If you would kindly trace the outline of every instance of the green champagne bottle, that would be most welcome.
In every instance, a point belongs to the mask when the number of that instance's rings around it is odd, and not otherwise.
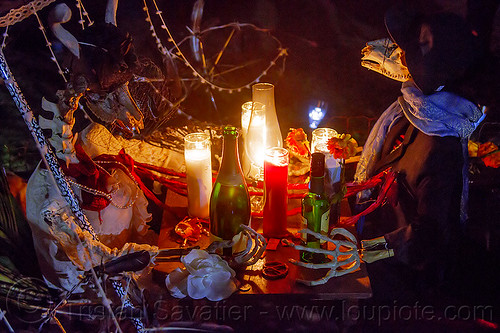
[[[324,179],[325,175],[325,157],[323,153],[312,153],[310,177],[309,192],[302,200],[302,227],[323,235],[327,235],[329,223],[329,215],[330,211],[329,202],[325,193]],[[319,263],[328,261],[328,257],[323,254],[301,251],[301,260],[306,262]],[[303,238],[306,246],[312,248],[327,248],[327,242],[319,240],[313,236],[306,234]]]
[[[211,241],[230,240],[241,231],[240,224],[248,225],[251,217],[251,210],[249,196],[247,186],[241,168],[238,152],[238,139],[239,133],[237,128],[232,126],[226,126],[223,131],[223,149],[222,160],[220,168],[211,194],[209,210]],[[231,249],[225,249],[223,255],[231,255]]]

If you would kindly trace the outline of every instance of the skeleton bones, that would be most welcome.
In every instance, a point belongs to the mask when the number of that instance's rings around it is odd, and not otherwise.
[[[100,240],[93,240],[91,235],[81,230],[75,223],[67,203],[52,184],[51,177],[47,170],[39,167],[32,173],[27,190],[27,215],[34,237],[35,246],[44,278],[49,282],[51,287],[69,290],[77,283],[79,274],[89,266],[141,249],[149,251],[153,258],[158,251],[158,247],[131,242],[146,242],[147,223],[152,217],[147,211],[147,200],[129,173],[125,174],[115,167],[106,168],[96,163],[96,168],[110,177],[101,182],[102,188],[70,178],[75,194],[81,198],[88,192],[98,198],[111,197],[111,203],[104,208],[99,204],[84,211]],[[86,152],[85,142],[72,131],[75,123],[74,113],[79,107],[79,102],[85,100],[91,117],[97,118],[109,125],[121,124],[130,134],[142,128],[142,115],[129,93],[127,83],[132,77],[136,60],[130,36],[121,32],[112,24],[97,24],[85,31],[85,39],[78,41],[60,25],[71,18],[71,12],[65,4],[59,4],[49,18],[49,23],[54,34],[71,52],[66,62],[70,65],[70,77],[64,88],[56,93],[57,102],[42,99],[42,107],[45,111],[40,118],[40,128],[50,130],[49,142],[54,146],[58,158],[66,162],[67,169],[78,170],[74,167],[82,162],[77,156],[75,146],[77,139]],[[80,242],[92,247],[92,261],[84,256],[85,251]],[[52,117],[44,118],[49,113]],[[95,128],[96,124],[88,126]]]
[[[217,241],[212,243],[207,247],[206,251],[210,253],[214,253],[219,249],[232,247],[238,249],[241,243],[246,247],[242,250],[235,253],[232,259],[233,263],[237,266],[249,266],[254,264],[262,257],[267,245],[265,238],[254,230],[246,225],[241,224],[240,227],[242,230],[239,234],[235,235],[231,241]]]
[[[205,250],[201,250],[196,247],[189,249],[180,249],[160,250],[156,260],[161,261],[171,261],[169,257],[179,255],[183,255],[179,260],[184,264],[185,268],[177,268],[168,274],[165,280],[166,285],[173,297],[182,298],[189,296],[195,299],[206,298],[212,301],[218,301],[228,297],[237,290],[235,282],[235,267],[252,265],[260,259],[266,247],[266,242],[264,237],[251,228],[243,224],[239,226],[242,230],[239,234],[235,235],[231,241],[217,241],[210,244]],[[243,250],[235,253],[232,258],[222,258],[214,252],[222,248],[238,248],[240,244],[246,246]]]
[[[318,253],[327,255],[333,257],[330,262],[318,264],[306,263],[291,259],[290,262],[298,266],[314,269],[330,268],[327,274],[321,279],[311,281],[305,280],[298,280],[296,281],[309,286],[313,286],[325,284],[327,282],[333,277],[341,276],[352,272],[358,269],[360,265],[360,257],[358,253],[356,238],[348,231],[342,228],[334,228],[330,233],[330,237],[324,236],[307,229],[300,230],[299,233],[309,234],[319,239],[334,245],[334,250],[328,250],[312,248],[299,245],[296,245],[284,239],[285,244],[294,248],[300,251],[307,251],[313,253]],[[342,236],[343,240],[332,239],[337,235]]]
[[[230,258],[226,258],[232,267],[245,266],[249,266],[254,264],[262,257],[267,245],[265,238],[254,230],[246,225],[239,225],[242,230],[239,234],[234,236],[232,240],[222,241],[213,241],[204,251],[215,255],[221,248],[231,248],[239,250]],[[155,260],[159,262],[164,261],[171,261],[189,253],[192,249],[200,249],[196,245],[195,247],[187,248],[160,249],[158,254]]]

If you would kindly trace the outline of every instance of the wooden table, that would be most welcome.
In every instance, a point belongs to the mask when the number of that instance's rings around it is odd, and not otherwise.
[[[343,276],[331,278],[326,284],[312,287],[297,283],[296,279],[316,280],[325,275],[328,269],[314,270],[296,266],[288,262],[289,258],[299,259],[299,251],[279,244],[276,251],[267,250],[264,257],[255,264],[237,273],[238,279],[242,287],[238,293],[243,294],[262,295],[267,294],[296,295],[306,295],[316,299],[329,300],[356,300],[370,298],[372,294],[370,283],[364,262],[360,268],[354,272]],[[172,239],[174,225],[187,215],[187,198],[169,191],[167,195],[166,202],[170,209],[169,211],[165,210],[158,244],[160,248],[178,248],[181,246]],[[287,264],[290,269],[286,278],[276,280],[268,280],[261,275],[262,268],[266,261],[279,261]],[[154,271],[155,277],[163,280],[166,275],[177,267],[182,267],[181,262],[165,262],[156,264]],[[296,215],[288,218],[288,229],[292,232],[297,230],[300,226],[300,216]],[[209,245],[209,237],[203,237],[196,245],[203,249]],[[251,227],[261,232],[261,219],[252,219]],[[289,201],[291,207],[299,205],[301,200],[295,199]]]

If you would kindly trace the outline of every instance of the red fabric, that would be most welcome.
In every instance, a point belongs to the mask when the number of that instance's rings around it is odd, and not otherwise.
[[[155,175],[149,170],[142,167],[136,167],[136,171],[139,176],[149,178],[158,182],[165,186],[169,189],[183,196],[187,196],[187,184],[182,182]]]
[[[153,165],[145,163],[137,162],[136,160],[135,165],[136,167],[141,169],[145,169],[155,171],[164,174],[183,178],[187,177],[185,173],[177,172],[173,170]]]
[[[144,184],[139,176],[136,172],[134,166],[134,161],[131,156],[125,153],[123,148],[118,155],[112,155],[104,154],[100,155],[95,158],[96,161],[103,161],[118,162],[112,164],[116,167],[125,171],[128,170],[135,180],[140,188],[148,198],[152,200],[156,204],[161,207],[165,207],[165,204],[158,199]],[[127,168],[124,170],[123,164]]]
[[[62,162],[60,163],[65,174],[66,175],[75,178],[77,183],[107,193],[107,184],[109,176],[104,172],[98,168],[94,161],[89,157],[80,145],[75,145],[76,156],[80,162],[70,164],[67,168],[66,163]],[[82,190],[81,193],[82,199],[81,206],[85,209],[95,211],[100,211],[109,205],[110,201],[105,197],[92,194]]]
[[[156,180],[157,177],[149,171],[137,168],[137,174],[134,161],[123,149],[116,155],[103,154],[98,156],[93,160],[88,156],[81,145],[75,145],[75,150],[79,163],[71,163],[68,168],[62,160],[60,163],[65,174],[76,179],[76,183],[107,193],[107,187],[109,176],[104,170],[108,171],[112,168],[118,168],[128,174],[128,171],[133,176],[139,187],[149,199],[159,206],[166,207],[143,183],[139,174],[144,177]],[[105,197],[86,192],[82,190],[82,208],[94,211],[99,211],[105,208],[110,204],[110,200]],[[102,164],[98,167],[95,161],[108,161],[117,163]],[[169,187],[173,189],[177,186],[182,188],[182,183],[178,182]]]
[[[388,194],[396,180],[396,173],[389,171],[383,184],[376,201],[369,206],[368,208],[356,215],[348,218],[340,223],[341,226],[348,226],[353,224],[357,222],[361,217],[366,215],[372,212],[377,208],[386,202],[387,198],[388,198]]]
[[[388,172],[389,172],[389,168],[385,170],[365,181],[364,182],[355,184],[356,183],[347,183],[346,185],[347,191],[345,195],[345,197],[349,197],[354,195],[361,191],[372,188],[382,183],[383,179]]]

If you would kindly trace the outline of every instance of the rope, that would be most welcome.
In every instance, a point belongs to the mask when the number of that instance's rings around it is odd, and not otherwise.
[[[42,9],[55,1],[56,0],[36,0],[38,1],[33,1],[22,6],[16,9],[11,9],[8,14],[0,18],[0,27],[7,27],[15,24],[22,21],[34,13]]]

